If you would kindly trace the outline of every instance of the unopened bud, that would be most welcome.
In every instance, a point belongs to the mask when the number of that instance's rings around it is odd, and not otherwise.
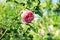
[[[44,32],[45,33],[43,29],[41,29],[40,31],[39,29],[39,34],[42,36],[44,36]]]
[[[51,26],[48,26],[48,31],[51,32],[53,31],[53,25],[49,25]]]

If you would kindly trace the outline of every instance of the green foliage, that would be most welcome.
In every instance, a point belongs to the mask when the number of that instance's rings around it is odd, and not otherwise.
[[[59,15],[60,11],[59,13],[60,9],[60,2],[59,2],[55,5],[49,0],[44,1],[46,2],[40,2],[40,0],[7,0],[6,3],[0,2],[0,40],[60,40],[60,35],[59,33],[56,37],[55,34],[56,30],[60,29],[60,13]],[[22,20],[21,17],[21,11],[23,10],[27,10],[25,9],[31,10],[34,14],[38,15],[36,19],[35,17],[34,19],[31,23],[27,24],[24,24],[20,21]],[[48,26],[51,25],[53,25],[54,28],[53,29],[54,31],[53,32],[49,32],[48,30]],[[45,33],[44,37],[43,35],[42,37],[38,31],[41,29],[44,29]],[[47,13],[48,14],[44,15],[46,11],[47,11]],[[44,9],[45,11],[43,11]]]

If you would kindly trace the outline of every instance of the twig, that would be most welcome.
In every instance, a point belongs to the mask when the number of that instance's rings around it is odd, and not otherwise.
[[[6,34],[8,30],[6,29],[5,31],[0,38],[0,40],[2,39],[2,37]]]

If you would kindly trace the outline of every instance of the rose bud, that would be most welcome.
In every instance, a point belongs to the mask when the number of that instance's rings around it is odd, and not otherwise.
[[[45,33],[43,29],[41,29],[40,31],[39,29],[39,34],[42,36],[44,36]]]
[[[58,36],[60,32],[59,28],[57,31],[56,29],[55,36]]]
[[[48,31],[51,32],[53,31],[53,25],[49,25],[51,26],[48,26]]]
[[[26,10],[24,11],[23,12],[21,16],[22,18],[22,22],[25,23],[32,23],[30,22],[34,19],[34,15],[32,11]]]

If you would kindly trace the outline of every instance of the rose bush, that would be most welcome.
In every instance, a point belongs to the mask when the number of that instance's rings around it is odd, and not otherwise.
[[[2,1],[0,0],[1,1],[0,4],[0,40],[60,40],[60,2],[58,2],[55,4],[53,4],[51,0],[47,0],[44,2],[43,2],[39,0],[7,0],[3,2],[3,0]],[[20,11],[25,10],[22,12]]]

